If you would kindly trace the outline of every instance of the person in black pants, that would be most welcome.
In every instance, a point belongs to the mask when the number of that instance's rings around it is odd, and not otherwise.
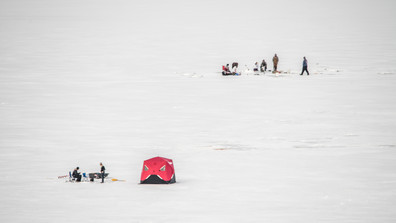
[[[100,163],[101,169],[101,174],[102,182],[100,183],[104,183],[105,172],[105,168],[102,163]]]
[[[307,73],[308,76],[309,74],[308,67],[308,63],[306,58],[304,56],[303,58],[303,66],[302,73],[299,75],[303,75],[304,71],[308,72]]]
[[[261,70],[261,72],[266,72],[267,68],[267,64],[265,60],[263,60],[260,66]]]
[[[76,182],[81,182],[81,174],[78,172],[79,168],[80,167],[76,167],[73,172],[72,175],[73,178],[76,179]]]

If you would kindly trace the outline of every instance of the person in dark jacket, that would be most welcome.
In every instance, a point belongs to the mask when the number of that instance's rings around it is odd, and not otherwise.
[[[263,60],[260,67],[261,68],[261,72],[265,72],[267,69],[267,64],[265,60]]]
[[[100,163],[101,169],[100,171],[101,173],[102,182],[100,183],[104,183],[105,172],[105,168],[102,163]]]
[[[79,171],[78,173],[79,167],[76,167],[73,172],[72,175],[73,178],[76,179],[76,182],[81,182],[81,177],[82,177],[80,173]]]
[[[277,68],[279,60],[278,56],[277,55],[276,53],[273,58],[273,64],[274,68],[273,73],[277,72]]]
[[[309,74],[308,67],[308,63],[306,58],[304,56],[303,58],[303,64],[302,73],[299,75],[303,75],[304,71],[308,72],[307,73],[308,76]]]

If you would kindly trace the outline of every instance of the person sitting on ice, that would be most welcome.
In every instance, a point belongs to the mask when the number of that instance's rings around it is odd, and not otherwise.
[[[231,70],[233,75],[238,75],[236,76],[240,75],[240,72],[239,74],[237,70],[238,66],[238,63],[237,62],[233,62],[232,65],[232,66]]]
[[[233,69],[235,68],[233,67],[238,68],[238,62],[233,62],[232,65],[232,69]]]
[[[223,69],[222,74],[225,75],[232,75],[232,74],[229,68],[229,64],[225,65],[227,66],[223,66]]]
[[[241,74],[239,73],[238,73],[236,65],[235,67],[233,67],[231,71],[232,75],[240,76],[239,75]]]
[[[259,67],[258,62],[255,62],[253,70],[254,72],[258,72],[259,71]]]
[[[72,175],[73,178],[76,179],[76,182],[81,182],[81,177],[82,177],[80,172],[78,172],[79,168],[80,167],[76,167],[73,172]]]

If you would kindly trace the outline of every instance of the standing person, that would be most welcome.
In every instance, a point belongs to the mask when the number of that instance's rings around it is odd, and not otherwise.
[[[260,67],[261,68],[261,72],[265,72],[267,69],[267,64],[265,60],[263,58],[263,60]]]
[[[277,55],[276,53],[273,58],[273,62],[274,70],[273,71],[274,73],[277,72],[277,67],[279,60],[278,56]]]
[[[79,171],[78,173],[79,167],[76,167],[73,172],[72,175],[73,178],[76,179],[76,182],[81,182],[81,177],[82,177],[80,173]]]
[[[304,71],[308,72],[307,73],[308,76],[309,74],[308,67],[308,63],[306,58],[304,56],[303,58],[303,64],[302,73],[299,75],[303,75]]]
[[[101,174],[102,182],[100,183],[104,183],[105,172],[105,168],[101,162],[100,164],[101,168],[101,172],[100,170]]]

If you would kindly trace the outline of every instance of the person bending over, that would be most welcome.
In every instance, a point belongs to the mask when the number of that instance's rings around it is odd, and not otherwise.
[[[81,174],[79,171],[78,173],[79,167],[76,167],[74,170],[72,175],[75,180],[76,178],[76,182],[81,182]]]

